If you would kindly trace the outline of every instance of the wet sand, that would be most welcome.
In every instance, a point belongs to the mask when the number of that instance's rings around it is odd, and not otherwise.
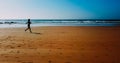
[[[0,63],[120,63],[120,27],[34,27],[33,29],[32,27],[33,33],[25,32],[24,29],[26,28],[8,28],[10,29],[5,28],[1,28],[0,31]]]

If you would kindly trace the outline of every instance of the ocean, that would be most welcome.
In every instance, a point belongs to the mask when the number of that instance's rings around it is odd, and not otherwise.
[[[44,26],[120,26],[120,20],[113,20],[109,19],[111,20],[107,19],[31,19],[31,24],[32,22],[31,27]],[[27,23],[26,25],[27,19],[0,19],[0,28],[12,28],[16,27],[14,28],[19,27],[26,27]]]

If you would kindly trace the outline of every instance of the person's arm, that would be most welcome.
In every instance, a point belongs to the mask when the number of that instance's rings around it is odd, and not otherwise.
[[[24,23],[27,24],[28,24],[28,22]]]

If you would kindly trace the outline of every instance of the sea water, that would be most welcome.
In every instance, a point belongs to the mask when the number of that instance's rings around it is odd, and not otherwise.
[[[119,26],[120,25],[120,21],[119,20],[115,20],[114,22],[114,20],[112,21],[106,20],[108,21],[102,20],[89,20],[75,19],[64,19],[66,20],[62,19],[56,19],[58,20],[52,19],[31,19],[31,24],[32,22],[31,26],[33,27],[42,26]],[[21,27],[26,27],[27,23],[26,25],[27,19],[0,19],[0,28],[6,28]]]

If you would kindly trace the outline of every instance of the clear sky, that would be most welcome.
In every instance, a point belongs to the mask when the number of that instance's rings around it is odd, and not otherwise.
[[[0,0],[0,19],[16,19],[20,18],[19,19],[23,18],[24,20],[24,18],[41,19],[120,19],[120,0]]]

